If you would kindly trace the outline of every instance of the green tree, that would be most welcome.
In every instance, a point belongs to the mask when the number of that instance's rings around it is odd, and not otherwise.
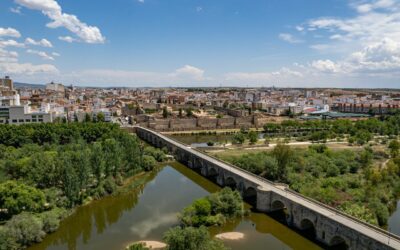
[[[39,212],[43,210],[46,201],[44,193],[40,190],[30,186],[17,182],[17,181],[10,180],[0,184],[0,208],[6,209],[5,214],[4,212],[0,213],[0,218],[7,218],[13,215],[21,213],[22,211]]]
[[[142,164],[145,171],[149,171],[153,170],[156,164],[156,159],[155,161],[154,157],[148,155],[144,155],[142,160],[143,160]]]
[[[162,114],[163,118],[167,118],[169,115],[169,114],[168,110],[166,106],[164,106],[162,112]]]
[[[360,153],[359,157],[359,161],[364,168],[368,167],[372,164],[373,158],[373,152],[371,148],[369,147],[365,147],[363,151]]]
[[[212,212],[214,214],[221,214],[229,218],[240,216],[244,215],[244,207],[242,198],[237,190],[232,190],[226,187],[220,190],[219,192],[211,194],[208,198],[211,204]]]
[[[105,162],[105,173],[106,177],[113,175],[115,177],[119,171],[122,163],[123,162],[122,153],[123,155],[122,150],[118,143],[115,139],[107,139],[103,141],[102,145]]]
[[[188,117],[192,117],[193,116],[193,112],[192,108],[188,108],[186,111],[187,118]]]
[[[208,230],[204,227],[197,228],[189,227],[183,228],[179,227],[175,227],[168,230],[164,235],[164,240],[168,245],[167,249],[172,250],[222,250],[226,249],[222,243],[222,242],[217,240],[213,240],[210,236]]]
[[[92,118],[89,113],[85,113],[85,122],[91,122],[92,120]]]
[[[105,175],[105,160],[104,158],[102,144],[99,142],[95,142],[92,147],[90,163],[93,169],[93,172],[96,178],[98,184],[100,183]]]
[[[278,180],[280,176],[279,175],[279,169],[277,160],[273,157],[269,156],[266,156],[264,159],[264,177],[268,179],[274,181]]]
[[[241,133],[237,133],[233,136],[232,141],[233,139],[233,143],[239,144],[243,144],[244,143],[246,138],[245,135],[246,134],[244,134],[240,132]]]
[[[258,140],[258,136],[257,132],[253,131],[251,131],[248,133],[248,137],[251,144],[255,144]]]
[[[68,157],[64,156],[62,161],[64,165],[63,176],[62,180],[63,184],[63,190],[68,200],[70,208],[71,207],[78,203],[79,199],[79,195],[80,191],[79,186],[79,179],[76,172],[71,163],[71,159]]]
[[[288,167],[288,165],[291,161],[293,156],[293,152],[289,146],[283,144],[279,144],[273,149],[272,153],[278,163],[278,180],[282,181],[286,181],[287,177]]]
[[[99,122],[104,122],[105,120],[105,116],[103,112],[99,112],[98,114],[97,112],[96,121]]]
[[[389,143],[388,148],[390,149],[390,153],[392,158],[395,158],[399,156],[400,148],[400,142],[397,140],[393,140]]]

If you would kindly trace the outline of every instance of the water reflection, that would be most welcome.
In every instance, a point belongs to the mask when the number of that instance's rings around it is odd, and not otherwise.
[[[397,204],[395,212],[390,216],[388,223],[388,230],[393,233],[399,235],[400,235],[400,200]]]
[[[141,183],[134,182],[131,191],[112,197],[108,197],[77,209],[75,213],[64,221],[56,232],[46,237],[43,242],[30,248],[32,250],[53,249],[57,250],[64,249],[94,249],[98,250],[107,249],[123,249],[130,242],[140,240],[161,240],[164,232],[178,223],[176,214],[196,199],[205,196],[209,193],[217,191],[219,187],[179,163],[175,163],[163,168],[159,173],[149,174],[140,179]],[[319,249],[316,245],[262,213],[251,213],[249,218],[234,220],[224,226],[210,229],[212,234],[230,231],[239,231],[245,233],[245,237],[242,241],[226,242],[232,249],[265,249],[266,245],[270,249]]]

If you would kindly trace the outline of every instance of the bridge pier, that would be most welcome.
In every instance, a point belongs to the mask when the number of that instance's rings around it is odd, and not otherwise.
[[[265,188],[261,186],[258,186],[257,189],[257,199],[256,208],[258,211],[265,212],[270,212],[271,210],[270,206],[271,194],[271,190]]]

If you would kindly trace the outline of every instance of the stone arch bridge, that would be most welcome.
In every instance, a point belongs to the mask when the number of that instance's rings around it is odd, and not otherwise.
[[[247,201],[251,201],[257,210],[265,212],[272,212],[280,210],[285,210],[287,224],[300,230],[304,230],[311,231],[316,240],[332,248],[339,246],[351,249],[370,249],[374,250],[389,249],[400,249],[400,237],[380,228],[368,224],[326,205],[301,195],[289,189],[286,185],[274,183],[234,166],[221,161],[189,147],[166,136],[146,128],[139,127],[135,127],[135,132],[140,138],[157,147],[161,148],[166,147],[170,153],[175,156],[178,161],[193,169],[222,186],[228,186],[239,191]]]

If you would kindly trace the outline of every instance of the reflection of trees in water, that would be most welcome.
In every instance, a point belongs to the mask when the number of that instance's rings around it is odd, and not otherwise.
[[[102,234],[106,228],[118,221],[125,211],[129,211],[133,209],[138,202],[140,194],[142,194],[146,184],[153,180],[157,175],[159,171],[154,171],[145,176],[139,177],[139,179],[133,181],[144,182],[135,186],[133,190],[121,193],[115,196],[109,196],[97,201],[94,201],[90,204],[77,208],[76,211],[62,222],[58,230],[54,233],[47,236],[42,243],[32,246],[29,250],[34,250],[45,249],[52,245],[62,245],[67,244],[69,250],[77,249],[77,241],[81,235],[82,237],[83,243],[88,243],[91,237],[93,224],[95,225],[97,234]]]

